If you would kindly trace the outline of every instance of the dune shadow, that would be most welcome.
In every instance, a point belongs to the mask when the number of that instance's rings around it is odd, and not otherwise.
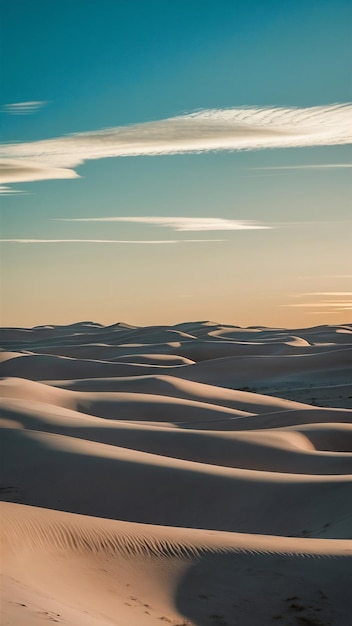
[[[234,553],[208,553],[203,556],[189,569],[180,582],[177,590],[176,601],[177,608],[185,618],[185,624],[189,622],[197,626],[262,626],[278,624],[296,626],[341,626],[349,623],[352,600],[348,579],[351,568],[351,560],[345,557],[333,558],[329,557],[311,558],[290,555]]]

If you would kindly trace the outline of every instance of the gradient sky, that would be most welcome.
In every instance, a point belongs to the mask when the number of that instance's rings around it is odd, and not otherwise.
[[[352,3],[348,0],[245,0],[30,0],[4,0],[1,7],[2,43],[1,163],[4,171],[0,189],[1,215],[1,325],[12,326],[71,323],[83,319],[104,323],[167,324],[200,319],[245,326],[258,325],[295,327],[350,322],[352,309],[351,108],[344,106],[352,100],[351,45]]]

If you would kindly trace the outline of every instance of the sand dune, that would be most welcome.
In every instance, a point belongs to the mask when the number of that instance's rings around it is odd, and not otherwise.
[[[113,392],[148,394],[208,403],[220,407],[226,407],[241,411],[253,412],[257,414],[280,410],[307,408],[304,404],[268,396],[241,391],[231,390],[209,385],[187,381],[176,377],[158,375],[148,376],[109,378],[81,379],[65,381],[52,381],[46,384],[19,378],[8,378],[0,379],[0,397],[14,398],[29,400],[37,400],[69,408],[76,408],[79,400],[89,401],[120,397]],[[75,391],[90,390],[85,393],[69,393]]]
[[[217,532],[208,533],[194,529],[172,528],[106,520],[13,504],[4,504],[3,511],[5,569],[9,576],[8,589],[4,609],[5,615],[26,619],[29,624],[41,623],[40,619],[73,624],[102,624],[121,623],[149,625],[164,621],[171,624],[192,623],[214,623],[214,615],[221,615],[224,623],[259,623],[268,624],[273,617],[280,614],[287,619],[297,613],[308,618],[320,615],[323,608],[325,616],[343,621],[349,618],[344,600],[349,590],[348,581],[350,542],[315,539],[303,539]],[[249,602],[252,593],[261,595],[260,612],[256,603]],[[11,577],[21,569],[21,579]],[[188,616],[187,622],[180,618],[180,614]],[[219,584],[214,588],[214,578]],[[20,596],[25,602],[17,602]],[[328,596],[324,591],[329,586]]]
[[[349,501],[351,474],[325,475],[294,474],[223,467],[142,452],[61,435],[16,429],[3,430],[4,447],[2,475],[6,485],[12,480],[12,488],[22,495],[22,501],[28,504],[115,519],[122,519],[147,523],[266,534],[299,535],[305,532],[310,536],[349,537],[351,530],[350,501]],[[50,466],[50,471],[44,477],[36,468]],[[255,514],[259,505],[261,512],[260,517]],[[208,506],[210,493],[212,506]],[[325,510],[328,502],[331,510]],[[65,477],[61,474],[65,466]],[[200,509],[203,516],[199,520]]]
[[[220,620],[210,616],[219,615],[227,623],[270,623],[276,614],[288,620],[297,613],[308,618],[324,615],[347,624],[348,607],[344,601],[349,592],[350,541],[322,539],[302,539],[231,533],[207,532],[191,529],[163,527],[87,517],[13,504],[4,504],[3,512],[5,568],[10,580],[4,611],[30,623],[40,623],[40,617],[61,623],[94,624],[126,623],[138,626],[165,622],[170,624],[195,623],[213,623]],[[261,595],[260,612],[258,605],[250,601],[252,594]],[[180,614],[187,615],[190,621],[181,619]],[[21,569],[21,578],[12,579]],[[26,601],[15,604],[18,597]]]
[[[106,327],[89,321],[67,326],[44,326],[31,329],[0,329],[0,404],[1,450],[2,620],[6,625],[34,626],[52,621],[72,626],[149,626],[159,624],[202,626],[263,626],[274,624],[348,625],[352,608],[349,587],[352,551],[352,326],[325,326],[287,331],[283,329],[225,327],[213,322],[193,322],[176,325],[139,328],[121,323]]]
[[[250,429],[249,419],[244,420],[246,428],[241,431],[237,425],[231,425],[232,415],[228,421],[229,427],[225,430],[224,420],[220,417],[222,430],[214,430],[216,423],[216,411],[206,430],[202,422],[193,422],[190,429],[188,422],[176,423],[177,430],[170,430],[170,424],[137,420],[109,420],[91,416],[84,416],[79,412],[34,402],[30,404],[22,400],[3,399],[0,403],[3,426],[43,432],[51,432],[158,454],[222,466],[263,469],[286,472],[309,473],[341,473],[343,465],[351,471],[350,459],[342,454],[330,455],[316,453],[320,450],[326,451],[324,446],[328,445],[331,452],[351,452],[352,423],[339,424],[339,428],[332,429],[330,423],[324,424],[318,423],[319,430],[307,431],[309,420],[290,429],[281,426],[274,430],[270,428],[258,430]],[[285,424],[283,416],[279,412],[278,419],[280,424]],[[139,410],[131,403],[136,412],[135,417],[139,418]],[[338,415],[346,412],[348,418],[352,419],[352,413],[341,411]],[[314,415],[320,411],[316,410],[309,414]],[[263,418],[255,420],[258,425]],[[334,463],[338,469],[334,472]],[[325,410],[329,417],[331,412]]]

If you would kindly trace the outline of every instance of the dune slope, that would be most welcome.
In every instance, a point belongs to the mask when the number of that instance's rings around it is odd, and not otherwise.
[[[275,624],[347,626],[351,612],[350,576],[352,560],[352,326],[325,326],[289,331],[282,329],[225,327],[212,322],[190,322],[171,327],[134,327],[127,324],[103,325],[86,322],[65,326],[48,326],[29,329],[0,329],[1,525],[1,622],[9,626],[34,626],[51,622],[73,626],[150,626],[160,624],[199,626],[263,626]]]

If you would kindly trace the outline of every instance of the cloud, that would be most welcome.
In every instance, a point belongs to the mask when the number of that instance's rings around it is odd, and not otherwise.
[[[197,217],[198,218],[184,217],[154,217],[150,216],[142,217],[123,217],[78,218],[57,218],[57,221],[82,222],[121,222],[145,224],[171,228],[176,231],[183,232],[188,231],[216,231],[239,230],[246,230],[269,229],[273,227],[262,225],[253,221],[238,220],[219,218]]]
[[[27,239],[21,238],[19,239],[0,239],[0,243],[34,244],[44,244],[67,243],[86,243],[109,244],[132,244],[141,245],[148,244],[152,245],[165,244],[193,243],[216,242],[222,242],[227,240],[221,239],[198,239],[176,240],[117,240],[95,239]]]
[[[13,159],[0,159],[0,183],[29,182],[42,180],[63,179],[78,178],[79,176],[75,171],[71,169],[50,167],[43,163],[32,161]]]
[[[295,297],[301,297],[314,296],[318,297],[323,296],[328,296],[339,297],[352,296],[352,292],[350,291],[333,291],[329,292],[310,292],[295,294],[292,295]]]
[[[21,194],[25,194],[26,192],[19,190],[11,189],[13,188],[4,185],[0,185],[0,195],[8,195]]]
[[[352,306],[352,300],[344,301],[326,301],[322,300],[324,301],[319,301],[308,303],[301,303],[283,304],[282,306],[288,307],[301,308],[306,308],[317,307],[321,308],[321,307],[325,308],[340,306]]]
[[[333,309],[334,310],[330,310],[329,313],[339,313],[344,311],[348,311],[352,310],[352,302],[351,305]],[[306,312],[308,315],[327,314],[327,312],[326,310],[322,310],[320,311],[308,311]]]
[[[352,310],[352,291],[333,291],[331,292],[312,292],[295,294],[291,294],[291,297],[307,298],[311,301],[305,302],[283,304],[280,306],[297,308],[318,309],[317,311],[313,311],[313,313],[336,312]]]
[[[17,103],[5,104],[2,108],[3,112],[7,113],[11,115],[26,115],[34,113],[40,109],[48,103],[45,101],[29,101],[27,102],[21,102]]]
[[[352,142],[352,104],[337,105],[306,108],[268,108],[248,107],[204,110],[167,119],[64,136],[45,140],[23,143],[6,144],[1,147],[0,158],[6,159],[10,166],[13,159],[26,160],[28,167],[37,167],[38,178],[34,178],[34,170],[32,180],[43,180],[43,176],[57,178],[73,177],[72,170],[88,160],[114,157],[148,155],[166,155],[215,151],[251,150],[266,148],[281,148],[348,144]],[[17,176],[11,180],[18,182],[24,180],[22,171],[18,171]],[[62,177],[57,171],[63,167]]]

